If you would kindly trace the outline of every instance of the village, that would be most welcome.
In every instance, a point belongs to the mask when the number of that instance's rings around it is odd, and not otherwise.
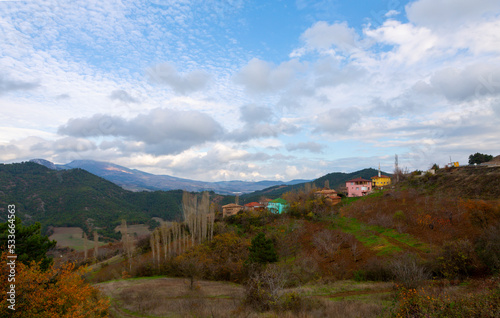
[[[323,198],[328,206],[332,206],[341,202],[341,197],[361,197],[369,194],[376,189],[383,189],[391,185],[391,177],[381,174],[380,167],[379,168],[378,175],[371,177],[371,180],[367,180],[360,177],[346,181],[345,186],[340,189],[341,193],[329,188],[328,184],[314,192],[314,196],[317,198]],[[222,207],[222,214],[223,218],[235,215],[241,211],[261,211],[265,209],[275,214],[281,214],[285,212],[289,205],[285,199],[279,198],[273,200],[265,198],[263,198],[258,202],[251,202],[243,205],[239,205],[238,202],[227,204]],[[238,195],[235,199],[238,200]]]

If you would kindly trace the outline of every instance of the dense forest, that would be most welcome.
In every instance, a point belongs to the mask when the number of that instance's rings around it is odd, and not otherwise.
[[[62,170],[56,171],[35,163],[26,162],[0,165],[0,212],[10,204],[17,205],[17,214],[27,225],[39,221],[42,225],[42,231],[46,233],[48,226],[70,226],[81,227],[87,232],[96,227],[104,236],[111,237],[118,235],[114,232],[114,228],[119,225],[122,219],[126,219],[130,224],[141,223],[151,223],[151,217],[159,217],[165,220],[175,220],[181,218],[181,211],[182,191],[130,192],[108,181],[81,169]],[[5,213],[1,213],[0,222],[6,222]]]

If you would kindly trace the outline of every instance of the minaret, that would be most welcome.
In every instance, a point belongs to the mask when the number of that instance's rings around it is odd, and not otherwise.
[[[378,176],[380,179],[381,175],[380,164],[379,162]]]

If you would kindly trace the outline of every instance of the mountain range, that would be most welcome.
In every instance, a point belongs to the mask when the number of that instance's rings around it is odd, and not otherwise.
[[[30,162],[8,164],[0,164],[0,212],[4,211],[8,205],[16,205],[16,216],[22,219],[24,223],[29,224],[40,222],[44,231],[50,226],[67,226],[80,227],[87,231],[94,229],[99,229],[101,235],[109,237],[115,236],[114,228],[124,219],[131,224],[143,223],[151,223],[152,217],[158,217],[164,220],[174,220],[182,218],[182,190],[162,191],[150,191],[134,192],[126,190],[111,182],[82,169],[49,169],[41,165]],[[5,222],[7,218],[7,213],[0,213],[0,222]],[[215,193],[212,199],[216,199]]]
[[[132,169],[111,163],[91,160],[75,160],[67,164],[55,164],[49,161],[42,159],[32,159],[31,161],[42,165],[53,170],[65,170],[69,169],[80,168],[114,183],[125,189],[133,191],[154,191],[161,190],[165,191],[178,189],[195,192],[210,191],[225,195],[230,195],[255,192],[273,186],[280,186],[293,185],[307,182],[310,180],[293,180],[288,182],[276,181],[260,181],[256,182],[246,181],[230,181],[208,182],[179,178],[167,175],[158,175],[152,174],[135,169]]]

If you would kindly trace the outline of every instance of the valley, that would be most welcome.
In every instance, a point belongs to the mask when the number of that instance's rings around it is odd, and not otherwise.
[[[233,196],[223,196],[215,193],[175,191],[178,213],[169,219],[164,214],[144,213],[139,218],[129,211],[132,221],[127,220],[127,214],[115,215],[112,223],[106,214],[91,215],[91,228],[87,228],[87,254],[83,250],[83,227],[50,226],[51,238],[59,241],[58,249],[51,252],[57,265],[67,261],[89,266],[83,277],[109,301],[108,314],[112,317],[358,317],[410,317],[417,315],[494,317],[500,314],[499,300],[500,200],[500,168],[496,167],[441,168],[434,174],[406,174],[394,186],[375,190],[366,196],[350,198],[342,196],[340,203],[335,204],[316,194],[321,187],[318,181],[293,188],[280,196],[289,206],[282,214],[272,213],[265,209],[244,209],[232,216],[222,217],[222,205],[238,199]],[[152,198],[165,197],[168,193],[128,192],[80,170],[54,171],[27,164],[27,168],[33,176],[31,182],[42,176],[57,179],[59,173],[65,185],[73,183],[73,189],[84,189],[83,193],[95,193],[90,189],[103,189],[133,206],[140,202],[149,208],[162,206]],[[116,238],[104,242],[104,232],[99,227],[107,223]],[[20,198],[32,198],[33,194],[18,190],[9,193]],[[45,214],[30,213],[33,220],[38,216],[45,220],[50,204],[44,204]],[[90,239],[92,231],[100,233],[97,247]],[[92,187],[76,182],[74,172],[81,180],[92,181]],[[325,185],[332,184],[336,179],[323,179]],[[257,196],[240,197],[243,203]],[[17,176],[10,180],[27,180]],[[40,182],[36,189],[43,189]],[[343,176],[348,179],[356,175]]]

